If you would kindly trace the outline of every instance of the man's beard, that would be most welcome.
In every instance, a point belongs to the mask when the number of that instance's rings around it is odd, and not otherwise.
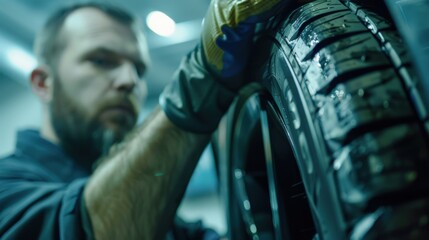
[[[60,140],[60,144],[63,148],[78,164],[87,169],[91,169],[93,164],[101,157],[107,154],[111,146],[123,140],[126,135],[134,126],[135,120],[131,123],[123,121],[123,127],[119,130],[115,131],[104,126],[102,122],[96,116],[90,119],[82,107],[79,106],[73,98],[69,96],[63,88],[59,79],[57,78],[54,83],[53,100],[50,109],[51,120],[53,125],[54,130]]]

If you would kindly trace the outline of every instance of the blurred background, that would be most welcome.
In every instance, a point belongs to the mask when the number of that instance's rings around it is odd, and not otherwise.
[[[2,0],[0,10],[0,156],[4,156],[10,153],[14,149],[16,131],[23,128],[38,128],[41,118],[41,107],[36,97],[32,93],[28,83],[28,77],[31,70],[37,64],[32,53],[33,40],[37,31],[41,28],[48,16],[61,6],[85,1],[66,0],[62,1],[36,0]],[[152,62],[146,78],[149,90],[149,95],[141,117],[142,121],[146,115],[157,103],[159,94],[163,88],[170,80],[182,57],[194,47],[199,39],[202,21],[210,1],[204,0],[107,0],[106,2],[123,7],[138,17],[142,23],[148,42]],[[212,156],[209,147],[200,162],[188,188],[186,197],[179,209],[179,215],[188,220],[202,219],[206,225],[222,233],[225,229],[223,208],[217,192],[217,183]]]

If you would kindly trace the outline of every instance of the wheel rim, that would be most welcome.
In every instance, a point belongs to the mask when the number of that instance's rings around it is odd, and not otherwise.
[[[229,200],[229,205],[238,208],[235,215],[230,216],[230,221],[242,221],[241,226],[245,229],[245,233],[252,239],[310,239],[314,237],[315,232],[313,223],[300,177],[291,146],[288,139],[287,134],[277,109],[268,96],[259,92],[250,96],[239,110],[233,126],[233,131],[231,145],[230,164],[231,182],[233,190]],[[293,173],[288,174],[284,168],[291,169]]]

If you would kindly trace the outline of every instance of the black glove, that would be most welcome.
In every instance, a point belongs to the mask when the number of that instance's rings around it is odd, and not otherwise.
[[[256,32],[257,24],[262,24],[279,12],[288,1],[284,0],[212,0],[204,22],[201,43],[183,59],[181,64],[175,75],[174,79],[164,90],[160,98],[160,104],[169,119],[180,128],[197,133],[210,133],[216,129],[221,118],[228,108],[238,90],[245,82],[243,75],[253,44],[254,37],[260,33],[260,26]]]

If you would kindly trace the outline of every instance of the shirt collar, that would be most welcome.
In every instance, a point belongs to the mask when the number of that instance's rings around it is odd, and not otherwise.
[[[68,175],[72,173],[78,173],[78,175],[88,175],[89,171],[85,170],[77,165],[75,161],[63,151],[61,147],[49,141],[41,136],[39,130],[28,129],[19,131],[17,135],[16,150],[15,154],[21,154],[29,156],[36,161],[55,172],[62,174]]]

